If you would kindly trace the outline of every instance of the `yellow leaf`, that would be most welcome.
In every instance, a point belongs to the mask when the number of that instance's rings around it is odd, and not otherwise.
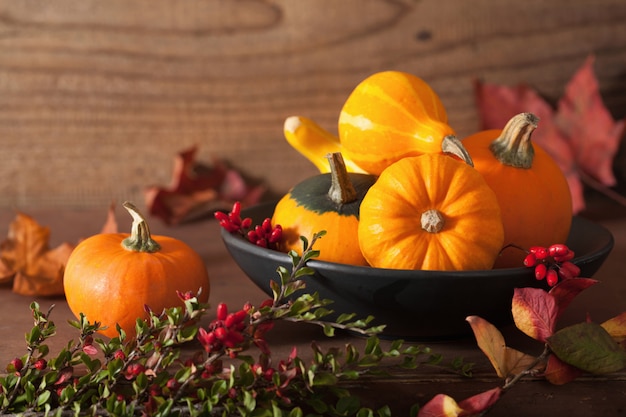
[[[504,338],[499,330],[492,324],[478,316],[470,316],[466,318],[469,323],[473,331],[479,347],[490,361],[496,372],[500,378],[505,378],[525,370],[536,360],[531,356],[512,348],[507,347]]]

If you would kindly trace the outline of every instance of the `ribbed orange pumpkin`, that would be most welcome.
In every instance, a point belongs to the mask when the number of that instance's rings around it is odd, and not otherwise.
[[[465,162],[443,154],[426,154],[421,156],[404,158],[385,169],[362,201],[358,234],[361,251],[372,267],[417,270],[470,270],[491,269],[503,243],[504,234],[499,207],[495,194],[487,184],[481,174]]]
[[[447,114],[438,96],[428,84],[420,78],[409,73],[398,71],[386,71],[373,74],[358,84],[349,96],[343,106],[339,117],[338,130],[343,155],[371,174],[379,175],[390,164],[408,156],[415,156],[427,153],[437,153],[441,151],[441,143],[444,137],[456,134],[447,123]]]
[[[527,249],[532,246],[548,246],[555,243],[565,243],[571,226],[572,216],[572,199],[567,181],[562,171],[550,155],[538,145],[532,143],[531,136],[537,125],[538,119],[530,113],[522,113],[513,117],[502,130],[491,130],[479,132],[462,140],[463,144],[471,155],[476,168],[495,192],[501,207],[505,233],[505,246],[511,244]],[[496,263],[496,267],[521,267],[525,253],[521,250],[510,247],[504,250]]]
[[[302,255],[301,235],[309,239],[317,232],[326,231],[326,235],[316,242],[315,249],[321,251],[318,260],[355,265],[367,265],[359,247],[357,232],[359,217],[359,207],[363,197],[376,178],[370,174],[348,173],[339,152],[329,155],[331,172],[313,176],[297,184],[279,201],[274,210],[272,224],[281,226],[283,230],[283,237],[278,249],[285,252],[293,250]]]
[[[131,203],[123,204],[133,217],[132,234],[122,233],[98,234],[83,240],[71,253],[64,272],[64,287],[68,305],[77,318],[82,312],[91,323],[97,321],[108,328],[102,334],[109,337],[117,336],[116,323],[124,330],[129,338],[135,336],[135,320],[147,318],[146,305],[159,314],[163,309],[183,305],[183,301],[177,296],[177,291],[197,293],[201,288],[200,301],[204,302],[208,300],[210,288],[208,272],[202,259],[194,250],[180,240],[165,236],[151,236],[146,221]]]

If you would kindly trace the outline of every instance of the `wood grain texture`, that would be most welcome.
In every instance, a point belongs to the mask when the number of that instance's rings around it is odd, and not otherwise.
[[[107,206],[112,199],[141,201],[143,188],[151,184],[168,184],[175,152],[198,143],[201,159],[224,158],[249,175],[265,180],[276,192],[283,192],[316,170],[287,145],[282,133],[283,120],[290,115],[307,115],[334,133],[341,105],[353,87],[371,73],[386,69],[406,70],[424,78],[438,92],[459,135],[471,134],[477,127],[472,81],[477,78],[500,84],[528,83],[553,102],[562,94],[565,83],[589,54],[596,54],[596,71],[605,101],[615,117],[626,116],[626,5],[623,0],[498,1],[480,0],[189,0],[178,2],[163,0],[108,0],[19,0],[0,2],[0,206]]]

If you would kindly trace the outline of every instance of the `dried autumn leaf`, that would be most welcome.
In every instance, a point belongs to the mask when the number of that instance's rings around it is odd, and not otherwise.
[[[609,334],[624,349],[626,348],[626,311],[600,324]]]
[[[584,290],[598,283],[598,281],[590,278],[576,278],[574,279],[568,279],[560,281],[559,283],[550,289],[549,293],[553,296],[557,306],[557,319],[575,297]]]
[[[470,416],[477,415],[487,410],[498,401],[503,391],[501,387],[497,387],[472,396],[460,402],[459,405],[463,410],[460,416]]]
[[[548,338],[547,342],[551,350],[560,360],[584,371],[596,374],[605,374],[620,371],[626,367],[626,353],[602,326],[592,322],[582,322],[560,330]]]
[[[481,129],[502,129],[510,117],[521,112],[531,112],[540,118],[540,123],[533,135],[533,142],[545,149],[557,162],[567,179],[572,196],[573,210],[576,214],[585,208],[582,177],[586,178],[590,176],[597,179],[606,185],[613,185],[614,178],[611,170],[616,151],[624,131],[624,120],[615,123],[602,101],[593,69],[593,56],[590,56],[566,86],[564,95],[559,102],[556,110],[535,91],[526,84],[511,87],[490,84],[477,81],[475,85],[475,95],[481,120]],[[604,190],[607,195],[611,196],[614,194]]]
[[[618,149],[624,130],[624,119],[616,123],[602,101],[599,90],[599,86],[593,68],[595,58],[593,55],[588,57],[582,66],[574,75],[566,87],[564,95],[558,102],[555,122],[560,131],[565,135],[575,152],[577,165],[586,173],[607,186],[614,186],[616,181],[612,168],[612,163]]]
[[[16,293],[28,296],[49,296],[64,295],[63,274],[66,263],[75,245],[65,242],[50,250],[49,243],[50,231],[48,227],[42,226],[30,216],[19,212],[9,227],[7,237],[0,245],[0,283],[12,283],[12,290]],[[115,204],[111,203],[105,223],[100,233],[117,233],[117,222],[115,216]]]
[[[558,310],[557,304],[554,296],[541,289],[535,288],[515,288],[512,303],[512,310],[514,322],[517,328],[532,338],[542,342],[546,341],[547,337],[551,336],[554,332]]]
[[[472,396],[458,403],[450,396],[443,394],[439,394],[434,397],[427,403],[421,407],[417,417],[460,417],[477,415],[487,410],[497,402],[502,394],[502,389],[497,387]]]
[[[3,267],[3,279],[9,279],[13,281],[13,291],[19,294],[31,296],[37,295],[44,296],[63,295],[63,275],[64,267],[74,246],[66,242],[51,250],[49,246],[50,231],[48,227],[41,226],[31,217],[22,213],[18,213],[15,219],[9,226],[7,238],[0,246],[0,257]]]
[[[107,212],[107,216],[104,224],[100,232],[101,233],[118,233],[119,230],[115,210],[116,204],[112,201]]]
[[[582,371],[581,370],[562,361],[556,355],[550,355],[548,359],[544,376],[546,380],[554,385],[563,385],[572,381],[582,375]]]
[[[506,378],[511,375],[514,375],[527,369],[535,363],[535,358],[517,350],[506,346],[504,338],[500,331],[492,324],[478,316],[470,316],[466,318],[472,329],[478,345],[482,352],[486,355],[500,378]]]
[[[459,406],[453,398],[444,394],[438,394],[429,401],[429,402],[420,407],[417,417],[458,417],[463,410]]]
[[[206,216],[217,210],[224,210],[229,209],[235,201],[241,202],[243,206],[257,203],[265,191],[265,187],[248,185],[242,175],[219,160],[214,160],[211,167],[196,162],[197,147],[193,146],[182,151],[175,157],[171,184],[167,187],[155,186],[148,187],[145,192],[145,201],[150,214],[161,219],[168,224],[176,224]]]

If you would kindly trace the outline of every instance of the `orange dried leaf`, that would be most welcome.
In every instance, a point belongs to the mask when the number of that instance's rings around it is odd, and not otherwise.
[[[41,226],[31,217],[22,213],[18,213],[14,221],[10,224],[7,238],[0,246],[0,256],[5,274],[4,277],[13,280],[13,292],[24,295],[41,295],[50,296],[63,294],[63,286],[62,282],[64,266],[73,248],[70,244],[65,243],[53,249],[49,249],[49,228]]]
[[[26,271],[17,271],[13,284],[13,291],[21,295],[32,296],[50,296],[61,295],[64,293],[63,280],[64,267],[74,247],[68,243],[63,243],[57,247],[48,251],[40,257],[33,260],[33,264],[28,267]]]
[[[529,336],[539,341],[544,342],[553,334],[558,313],[558,307],[554,296],[541,289],[535,288],[515,288],[512,304],[512,311],[514,320],[516,327]]]

